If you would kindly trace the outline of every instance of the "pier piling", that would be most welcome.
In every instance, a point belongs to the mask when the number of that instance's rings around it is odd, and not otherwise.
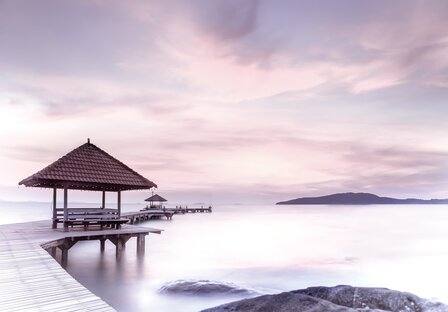
[[[143,257],[145,253],[145,234],[141,234],[137,235],[137,257]]]
[[[104,253],[105,249],[105,245],[106,239],[102,238],[100,240],[100,249],[101,253]]]

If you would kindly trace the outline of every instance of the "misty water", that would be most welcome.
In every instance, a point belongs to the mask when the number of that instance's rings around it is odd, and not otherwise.
[[[161,220],[144,222],[140,226],[164,229],[162,235],[150,234],[146,240],[146,257],[142,260],[136,259],[135,238],[128,242],[122,262],[118,264],[115,259],[115,247],[107,241],[105,254],[101,254],[98,241],[80,242],[70,250],[68,272],[89,289],[120,311],[196,311],[241,298],[225,296],[179,296],[159,294],[158,289],[167,282],[184,279],[192,280],[203,279],[233,283],[263,293],[273,293],[319,285],[332,286],[340,284],[381,287],[411,292],[422,297],[437,299],[448,303],[448,293],[445,285],[448,278],[448,205],[348,206],[234,206],[215,206],[213,213],[175,215],[172,221]],[[51,215],[51,204],[14,203],[1,203],[0,208],[3,218],[0,223],[9,223],[45,219]],[[137,211],[143,205],[125,205],[124,211]]]

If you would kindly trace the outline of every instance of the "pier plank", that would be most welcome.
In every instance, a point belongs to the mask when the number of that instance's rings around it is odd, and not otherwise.
[[[51,242],[67,238],[80,239],[95,239],[112,235],[135,235],[153,233],[161,233],[160,229],[142,228],[124,225],[120,230],[114,229],[82,231],[77,229],[73,231],[65,232],[61,229],[52,229],[50,220],[16,224],[0,225],[0,309],[7,311],[100,311],[108,312],[115,310],[100,298],[92,293],[67,273],[42,247]]]

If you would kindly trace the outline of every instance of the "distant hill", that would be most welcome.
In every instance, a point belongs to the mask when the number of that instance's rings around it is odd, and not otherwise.
[[[360,205],[383,204],[448,204],[448,199],[436,199],[426,200],[413,198],[403,199],[399,199],[387,197],[382,197],[369,193],[351,193],[340,193],[317,197],[304,197],[276,203],[278,205]]]

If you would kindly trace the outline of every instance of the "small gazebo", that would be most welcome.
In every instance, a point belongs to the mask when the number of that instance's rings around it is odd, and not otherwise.
[[[159,195],[157,194],[153,194],[152,196],[144,200],[148,202],[149,202],[149,208],[147,205],[147,208],[152,209],[162,209],[163,207],[163,202],[167,202],[167,200]]]
[[[102,192],[102,203],[101,208],[105,209],[105,196],[106,192],[113,192],[117,193],[117,213],[119,218],[121,215],[121,191],[157,188],[157,185],[136,172],[124,164],[93,144],[88,139],[86,143],[80,146],[38,172],[23,180],[18,184],[30,187],[49,188],[53,189],[53,228],[57,227],[58,218],[56,205],[57,189],[62,189],[64,196],[63,217],[64,227],[68,221],[68,190],[76,190],[95,191]]]

